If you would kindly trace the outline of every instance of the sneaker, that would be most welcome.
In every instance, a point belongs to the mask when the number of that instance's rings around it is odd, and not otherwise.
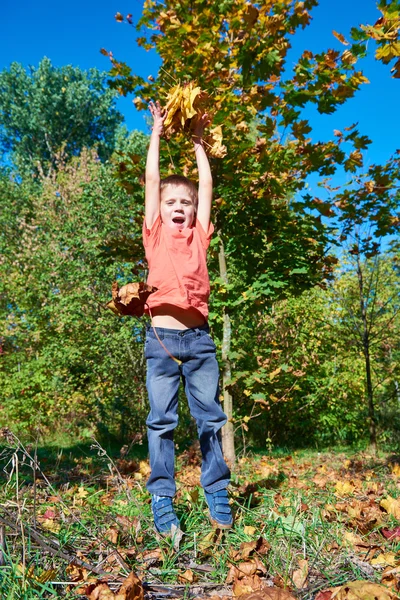
[[[180,523],[177,517],[172,504],[172,497],[160,496],[152,495],[152,509],[155,527],[160,534],[170,534],[174,525],[178,530],[180,527]]]
[[[210,493],[204,491],[209,510],[210,521],[214,527],[222,529],[228,529],[232,527],[233,519],[228,497],[227,491],[226,489],[222,489],[216,492]]]

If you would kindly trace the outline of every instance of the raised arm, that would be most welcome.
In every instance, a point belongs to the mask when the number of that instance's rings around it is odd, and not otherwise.
[[[145,179],[145,219],[147,228],[150,230],[160,212],[160,177],[159,164],[160,138],[163,132],[163,125],[167,114],[165,110],[161,109],[159,102],[154,103],[150,101],[149,108],[153,118],[153,125],[147,157]]]
[[[204,148],[203,135],[204,127],[210,123],[208,114],[204,114],[198,121],[193,136],[194,147],[199,176],[198,201],[197,218],[206,233],[209,226],[212,202],[212,196],[213,184],[211,171],[208,159]]]

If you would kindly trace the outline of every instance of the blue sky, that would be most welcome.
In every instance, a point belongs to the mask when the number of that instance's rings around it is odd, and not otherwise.
[[[116,57],[128,63],[141,76],[156,75],[160,62],[155,52],[146,52],[135,44],[136,33],[133,28],[115,21],[115,12],[132,13],[135,22],[139,19],[142,7],[141,0],[83,0],[71,0],[67,3],[50,2],[46,0],[21,0],[17,5],[9,0],[3,0],[1,11],[0,28],[1,49],[0,56],[0,69],[6,68],[13,61],[36,66],[44,56],[49,57],[55,66],[72,64],[85,69],[96,67],[103,71],[109,69],[109,60],[98,52],[103,47],[113,52]],[[367,163],[385,161],[400,145],[400,121],[397,116],[400,97],[400,80],[391,79],[390,68],[370,58],[362,63],[363,70],[371,82],[332,116],[320,115],[313,109],[306,109],[304,117],[309,118],[314,130],[312,135],[314,140],[326,140],[332,137],[334,129],[341,129],[357,121],[361,133],[368,135],[374,141],[367,153]],[[347,35],[352,26],[362,23],[374,23],[380,15],[374,0],[320,0],[320,5],[312,10],[313,20],[311,26],[295,35],[287,66],[292,64],[304,49],[319,51],[329,48],[345,49],[332,34],[332,29]],[[143,112],[138,114],[132,103],[132,98],[118,100],[118,107],[124,115],[129,129],[147,130]]]

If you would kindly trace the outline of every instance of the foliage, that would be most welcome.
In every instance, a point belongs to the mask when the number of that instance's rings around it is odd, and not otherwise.
[[[141,270],[141,204],[116,184],[109,167],[100,163],[94,151],[84,150],[81,155],[64,164],[59,164],[57,173],[41,179],[41,187],[32,187],[28,182],[18,183],[5,176],[1,181],[1,285],[0,292],[2,367],[0,378],[2,404],[1,419],[2,425],[14,423],[19,431],[32,432],[37,426],[43,433],[69,429],[73,432],[87,433],[102,428],[111,435],[126,436],[142,429],[144,420],[144,361],[140,344],[143,323],[117,318],[104,306],[111,297],[111,283],[116,276],[123,283],[132,278],[129,262],[134,258]],[[135,150],[142,148],[144,136],[135,135]],[[141,188],[136,185],[135,194],[141,195]],[[119,246],[117,252],[115,242],[117,237]]]
[[[38,164],[45,173],[56,167],[58,159],[64,161],[79,154],[84,147],[96,147],[99,156],[103,159],[107,158],[112,154],[117,129],[124,117],[115,109],[115,93],[107,88],[105,75],[94,69],[83,71],[79,68],[70,65],[59,68],[53,66],[48,58],[44,58],[37,68],[31,67],[27,71],[20,63],[12,63],[9,69],[4,69],[0,74],[0,150],[9,155],[21,171],[37,172]]]
[[[174,595],[181,591],[199,598],[207,598],[211,587],[215,599],[222,599],[219,589],[230,591],[234,599],[247,600],[249,594],[268,600],[306,600],[336,597],[346,599],[345,590],[359,590],[361,598],[371,597],[381,600],[394,600],[399,592],[398,520],[400,505],[398,488],[400,468],[394,456],[386,455],[377,459],[362,453],[348,455],[339,452],[273,453],[268,456],[247,455],[240,458],[230,496],[235,516],[235,528],[225,533],[211,528],[199,483],[200,471],[198,452],[193,448],[179,456],[177,472],[178,488],[175,504],[186,534],[180,539],[157,538],[154,534],[150,506],[143,485],[149,471],[148,463],[133,452],[108,453],[97,444],[91,447],[38,447],[35,454],[6,430],[7,439],[2,441],[0,501],[3,507],[0,517],[0,524],[6,524],[4,565],[0,566],[0,591],[3,598],[46,598],[103,597],[127,600],[144,598],[142,593],[158,595],[160,591]],[[128,595],[126,588],[130,581],[140,588]]]
[[[366,51],[369,39],[375,41],[377,46],[375,53],[375,58],[385,64],[390,64],[394,59],[395,62],[391,69],[393,78],[400,78],[400,4],[399,0],[381,0],[376,4],[382,15],[374,25],[362,25],[358,28],[354,27],[351,31],[351,37],[354,42],[352,49]],[[342,35],[338,34],[338,38],[347,45],[348,44]]]
[[[305,413],[313,430],[319,428],[321,440],[335,438],[354,440],[364,434],[363,384],[362,363],[356,350],[350,357],[345,350],[345,336],[340,330],[340,317],[333,323],[328,313],[329,301],[312,292],[301,301],[289,300],[317,284],[326,288],[337,260],[330,247],[358,239],[352,249],[368,260],[380,253],[382,237],[395,234],[399,227],[399,157],[394,155],[385,165],[373,165],[363,174],[363,153],[371,141],[352,124],[343,131],[335,130],[333,139],[323,143],[314,140],[311,124],[302,117],[302,108],[314,103],[320,113],[332,113],[368,81],[357,64],[368,53],[368,27],[352,30],[354,44],[350,45],[341,34],[333,33],[346,47],[342,52],[330,49],[315,54],[306,49],[291,70],[285,63],[292,35],[309,24],[315,0],[303,2],[198,2],[145,2],[137,42],[146,49],[155,48],[163,61],[157,78],[141,79],[104,49],[112,61],[111,85],[123,95],[133,91],[137,108],[145,108],[152,97],[165,103],[182,84],[203,91],[209,96],[214,126],[221,126],[227,151],[225,158],[211,160],[215,186],[215,221],[217,233],[211,248],[210,272],[212,283],[211,318],[215,334],[226,343],[226,312],[231,320],[233,334],[230,356],[234,369],[230,387],[236,399],[236,425],[244,430],[262,405],[271,411],[270,430],[280,441],[293,435],[299,440],[306,429]],[[161,166],[196,176],[189,140],[184,131],[171,138]],[[383,15],[381,44],[397,36],[398,3],[379,3]],[[309,174],[319,174],[325,200],[306,192]],[[330,325],[317,325],[306,303],[319,297],[320,318]],[[334,187],[330,180],[340,170],[350,178],[342,190]],[[349,376],[341,378],[331,351],[335,347]],[[221,274],[221,247],[227,259],[227,276]],[[245,397],[259,402],[252,409]],[[287,297],[288,301],[278,307],[276,303]],[[368,231],[362,233],[362,226],[368,223]]]

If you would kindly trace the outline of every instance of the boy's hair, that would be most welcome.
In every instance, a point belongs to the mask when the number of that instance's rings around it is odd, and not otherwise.
[[[198,204],[198,190],[196,185],[191,180],[184,176],[180,175],[171,175],[161,180],[160,185],[160,193],[167,185],[176,186],[182,185],[182,186],[186,187],[190,197],[194,203],[196,211]]]

